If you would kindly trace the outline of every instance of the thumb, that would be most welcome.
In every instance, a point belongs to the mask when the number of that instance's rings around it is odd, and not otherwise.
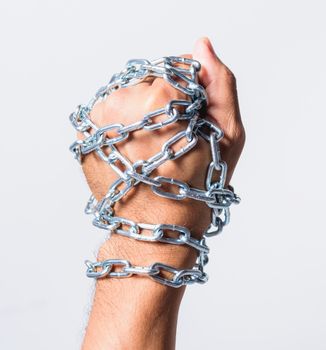
[[[213,48],[211,41],[206,37],[202,37],[196,41],[193,51],[193,58],[201,63],[201,69],[199,73],[199,79],[201,83],[205,88],[214,80],[215,80],[223,66],[224,66],[221,60],[217,56]]]

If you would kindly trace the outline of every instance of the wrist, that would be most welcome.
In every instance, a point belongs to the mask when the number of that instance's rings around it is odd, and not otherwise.
[[[115,278],[105,277],[97,280],[93,306],[89,321],[89,325],[84,340],[83,350],[108,348],[113,349],[125,349],[144,350],[148,349],[167,350],[174,349],[177,318],[180,304],[186,287],[173,288],[160,284],[144,276],[134,275],[130,278]],[[179,269],[192,267],[196,259],[196,252],[191,247],[167,244],[158,242],[152,243],[137,241],[113,233],[111,239],[103,243],[98,252],[97,260],[102,261],[115,258],[127,260],[134,266],[143,266],[148,267],[155,262],[161,262]],[[97,346],[97,339],[101,339],[101,345]]]
[[[135,275],[131,278],[103,278],[97,280],[93,305],[82,350],[93,350],[105,348],[112,349],[129,349],[138,350],[154,349],[161,350],[174,349],[176,326],[179,307],[186,287],[173,288],[157,283],[146,277]],[[131,241],[124,237],[114,236],[112,242],[101,247],[98,254],[98,260],[103,260],[114,257],[121,257],[129,260],[133,259],[137,265],[145,266],[144,260],[158,259],[155,257],[146,257],[139,245],[145,242],[138,242],[132,247],[124,244],[122,250],[120,240]],[[174,253],[166,251],[166,260],[171,260]],[[134,250],[138,246],[140,253],[135,257]],[[101,344],[97,345],[97,339],[101,340]]]

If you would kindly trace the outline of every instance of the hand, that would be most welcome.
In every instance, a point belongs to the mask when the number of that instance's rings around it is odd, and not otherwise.
[[[206,118],[218,124],[225,133],[224,137],[221,143],[222,157],[228,164],[228,172],[227,183],[229,182],[242,149],[244,142],[244,131],[241,120],[237,98],[235,79],[233,74],[219,59],[214,52],[211,43],[205,38],[197,42],[192,57],[202,62],[202,68],[199,74],[199,81],[203,84],[207,91],[209,103]],[[163,106],[170,100],[179,98],[186,99],[185,95],[173,88],[162,79],[150,78],[138,85],[116,91],[103,102],[96,105],[91,115],[93,122],[100,127],[112,123],[120,123],[128,125],[142,119],[145,114]],[[173,176],[195,187],[204,188],[205,171],[210,159],[209,144],[200,137],[197,147],[186,155],[175,161],[169,161],[154,171],[152,175]],[[118,150],[133,162],[140,159],[147,159],[160,150],[163,143],[185,127],[184,122],[180,122],[168,126],[156,131],[141,130],[133,133],[131,138],[118,144]],[[117,213],[122,216],[125,211],[129,212],[132,206],[134,212],[141,208],[140,212],[135,214],[134,220],[150,219],[152,223],[157,223],[157,213],[162,214],[161,206],[165,206],[167,200],[158,197],[153,194],[148,186],[140,184],[130,200],[129,195],[122,199],[115,207]],[[97,199],[101,199],[105,194],[109,186],[117,177],[114,171],[101,160],[96,154],[92,153],[85,158],[84,169],[91,190]],[[198,236],[207,226],[209,222],[209,209],[202,203],[191,200],[185,200],[181,202],[170,203],[180,224],[186,220],[191,209],[196,215],[191,215],[192,222],[187,222],[189,226],[193,228]],[[151,211],[147,211],[144,218],[143,204],[147,201],[155,201],[155,205]],[[113,133],[108,133],[110,137]]]
[[[83,349],[100,349],[103,344],[112,349],[122,349],[126,333],[134,339],[133,349],[173,349],[178,308],[185,288],[174,289],[160,285],[145,278],[136,276],[126,280],[104,279],[97,282],[96,294]],[[192,55],[185,55],[201,62],[202,68],[199,74],[199,81],[205,88],[208,95],[208,104],[205,117],[218,124],[225,134],[221,144],[221,155],[228,165],[228,175],[227,182],[229,182],[243,147],[245,136],[240,116],[234,76],[215,54],[209,40],[205,38],[197,41]],[[115,204],[115,214],[138,222],[175,224],[188,227],[194,236],[199,238],[210,222],[210,210],[205,203],[189,199],[180,201],[170,200],[156,196],[147,185],[139,184],[133,192]],[[185,98],[185,96],[171,87],[161,79],[150,79],[138,85],[116,91],[104,101],[96,105],[91,115],[91,119],[98,127],[113,123],[120,123],[127,125],[139,120],[147,113],[163,106],[171,99]],[[162,262],[179,268],[191,268],[197,255],[192,248],[161,243],[149,243],[136,241],[113,234],[110,240],[104,243],[99,251],[98,260],[113,258],[126,258],[136,265],[147,266],[156,261]],[[207,142],[199,138],[197,146],[184,156],[174,161],[168,161],[152,173],[153,177],[159,175],[180,179],[197,188],[204,188],[205,172],[210,159],[210,148]],[[159,151],[166,140],[185,127],[178,122],[157,131],[149,131],[143,130],[134,132],[128,142],[121,142],[117,146],[120,152],[133,162],[140,159],[146,159]],[[92,153],[85,157],[83,168],[91,190],[97,199],[101,199],[106,193],[109,186],[117,177],[110,167]],[[121,342],[119,347],[116,342]]]

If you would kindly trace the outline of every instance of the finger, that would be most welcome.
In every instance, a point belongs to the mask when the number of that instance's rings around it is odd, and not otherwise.
[[[193,58],[201,63],[201,69],[199,73],[199,79],[202,85],[206,88],[213,82],[214,82],[223,70],[225,66],[221,60],[217,56],[210,41],[206,36],[197,40],[194,46],[193,53]]]
[[[210,116],[222,122],[226,122],[231,118],[233,122],[237,122],[241,119],[238,103],[235,77],[228,67],[222,62],[216,54],[210,41],[208,38],[204,37],[205,38],[198,39],[194,47],[193,54],[193,58],[201,63],[202,66],[198,76],[200,82],[204,87],[208,95],[209,106],[208,107]]]
[[[213,102],[218,97],[220,103],[222,104],[226,102],[225,100],[230,98],[230,96],[236,97],[236,83],[234,75],[230,70],[219,58],[216,54],[210,41],[208,38],[204,37],[197,40],[194,47],[193,58],[201,63],[202,67],[199,73],[199,81],[213,98]]]

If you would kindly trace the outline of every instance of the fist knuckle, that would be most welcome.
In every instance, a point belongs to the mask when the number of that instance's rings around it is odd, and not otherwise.
[[[95,105],[90,114],[91,120],[96,124],[100,124],[101,120],[102,110],[103,112],[104,103],[102,102],[100,102]]]
[[[246,137],[246,133],[244,128],[243,126],[239,128],[237,135],[237,140],[239,144],[244,145],[245,143]]]
[[[130,92],[126,89],[120,89],[116,91],[114,91],[111,95],[110,94],[106,100],[106,105],[112,106],[117,105],[117,106],[121,106],[123,105],[123,101],[127,98],[127,94]]]
[[[149,109],[161,107],[165,105],[168,101],[175,99],[181,99],[183,98],[183,94],[179,91],[177,91],[170,86],[165,82],[164,81],[160,81],[154,85],[153,84],[151,88],[151,92],[148,96],[146,100],[146,109]]]
[[[234,129],[231,138],[232,143],[242,148],[243,147],[245,143],[246,135],[244,127],[241,125],[237,125],[236,129],[235,127]]]
[[[244,127],[243,126],[242,122],[239,116],[234,115],[234,113],[230,113],[228,116],[228,121],[224,127],[225,133],[225,135],[229,142],[233,145],[244,144],[246,136]]]

